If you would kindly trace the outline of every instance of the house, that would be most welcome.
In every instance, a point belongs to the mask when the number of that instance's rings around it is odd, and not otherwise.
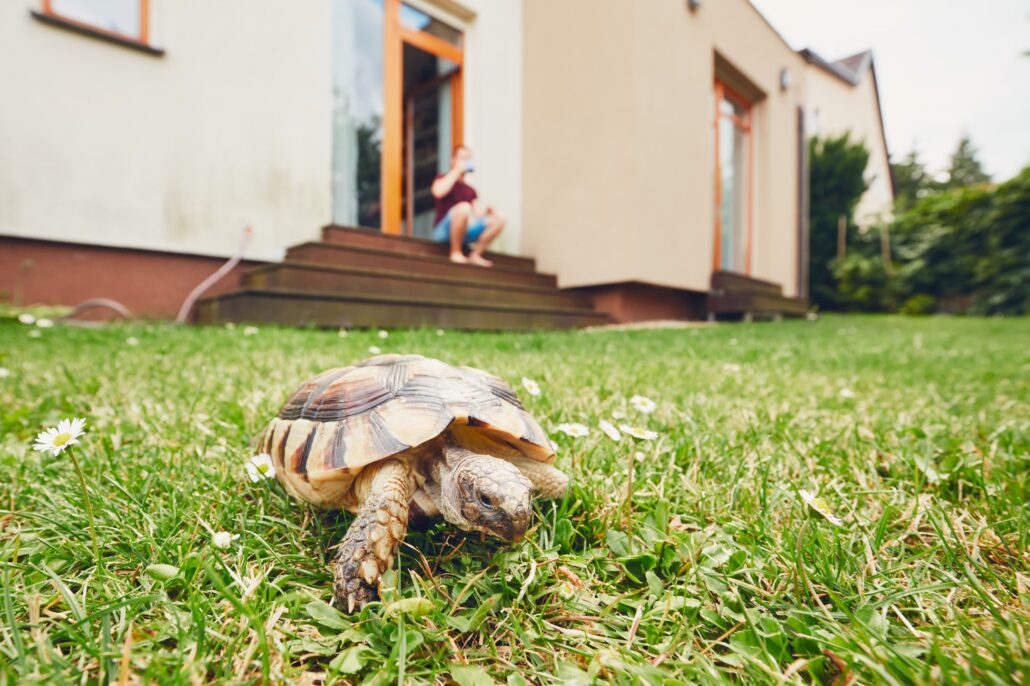
[[[290,4],[272,0],[25,0],[0,4],[0,81],[6,86],[0,114],[0,289],[17,301],[73,304],[90,297],[114,297],[141,315],[171,317],[192,287],[239,250],[243,226],[253,227],[244,262],[211,290],[197,313],[205,321],[234,319],[327,325],[411,325],[502,328],[581,325],[609,321],[804,312],[807,233],[805,143],[815,111],[826,127],[850,126],[870,140],[883,141],[878,106],[856,111],[845,100],[876,97],[871,60],[817,64],[811,53],[793,51],[747,0],[615,0],[601,4],[587,0],[321,0]],[[472,146],[477,164],[474,184],[508,219],[493,270],[450,264],[429,241],[433,205],[427,186],[458,142]],[[883,171],[877,167],[878,191],[870,206],[883,202]],[[886,164],[885,146],[874,163]]]

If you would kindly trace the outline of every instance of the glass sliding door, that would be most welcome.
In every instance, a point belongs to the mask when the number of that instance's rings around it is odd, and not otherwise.
[[[727,271],[749,274],[751,264],[753,178],[752,174],[751,106],[717,80],[715,86],[716,111],[715,120],[715,184],[716,188],[714,270]]]
[[[332,220],[334,224],[378,228],[382,225],[381,171],[384,111],[384,9],[383,0],[332,0]]]

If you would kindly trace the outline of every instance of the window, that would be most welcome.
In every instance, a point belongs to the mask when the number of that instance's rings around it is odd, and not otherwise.
[[[715,82],[715,184],[716,188],[714,270],[750,274],[751,265],[753,172],[752,117],[750,103],[720,81]]]
[[[42,0],[42,14],[73,26],[127,41],[144,44],[149,43],[149,0]]]

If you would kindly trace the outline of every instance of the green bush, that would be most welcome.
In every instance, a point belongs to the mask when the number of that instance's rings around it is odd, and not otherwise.
[[[906,300],[923,294],[937,301],[967,303],[965,311],[978,314],[1025,314],[1030,304],[1030,166],[1014,178],[995,187],[984,185],[954,189],[933,194],[920,199],[896,217],[892,227],[892,252],[897,262],[898,294]]]
[[[901,314],[910,315],[923,315],[932,314],[936,308],[936,299],[929,295],[925,294],[917,294],[906,299],[898,309]]]
[[[847,298],[841,299],[834,273],[837,249],[837,228],[840,215],[846,218],[849,236],[856,231],[852,220],[855,207],[867,188],[864,173],[870,155],[862,142],[854,142],[845,134],[835,138],[814,138],[809,141],[810,179],[810,229],[809,292],[811,301],[823,309],[843,309],[847,307]]]

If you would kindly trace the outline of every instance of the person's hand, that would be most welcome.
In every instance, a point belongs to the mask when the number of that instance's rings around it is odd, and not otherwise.
[[[451,173],[455,173],[459,175],[465,172],[466,168],[466,163],[464,160],[456,159],[452,161]]]
[[[495,207],[491,205],[487,205],[485,209],[486,216],[487,215],[491,215],[495,213]]]

